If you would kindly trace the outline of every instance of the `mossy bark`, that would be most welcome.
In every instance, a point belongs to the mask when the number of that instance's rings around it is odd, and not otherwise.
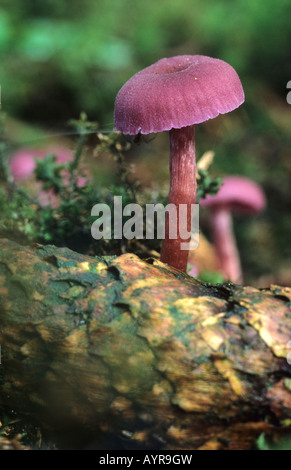
[[[288,343],[291,337],[291,289],[277,286],[262,290],[230,284],[213,286],[204,284],[155,260],[142,260],[131,254],[116,257],[94,258],[76,253],[64,248],[37,245],[24,247],[7,240],[0,240],[0,339],[2,358],[0,369],[0,405],[32,413],[44,425],[56,429],[74,429],[83,426],[94,433],[127,439],[125,447],[151,449],[250,449],[261,433],[276,435],[291,428],[291,371],[288,362]]]

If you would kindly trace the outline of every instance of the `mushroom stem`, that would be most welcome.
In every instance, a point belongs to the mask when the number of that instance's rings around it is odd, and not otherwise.
[[[221,270],[226,279],[236,283],[242,283],[243,279],[241,266],[239,253],[237,247],[233,230],[232,217],[229,208],[225,207],[220,207],[213,210],[212,213],[211,219],[213,234],[213,240],[219,260]]]
[[[191,236],[184,238],[186,230],[191,235],[191,205],[196,203],[196,172],[195,149],[195,125],[177,129],[171,129],[169,133],[170,135],[170,188],[168,200],[168,204],[173,204],[177,210],[176,214],[171,213],[166,213],[165,228],[165,238],[162,243],[161,258],[162,261],[186,273],[188,256],[189,250],[181,250],[181,243],[190,242]],[[169,230],[173,229],[177,226],[177,237],[171,240]],[[183,217],[181,210],[180,204],[187,205],[187,216]]]

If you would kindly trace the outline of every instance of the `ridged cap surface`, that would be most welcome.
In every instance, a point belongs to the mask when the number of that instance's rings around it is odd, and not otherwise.
[[[127,134],[135,135],[139,133],[146,134],[159,132],[200,123],[231,111],[240,106],[244,101],[244,92],[239,78],[235,70],[228,64],[222,60],[199,55],[183,55],[170,58],[165,58],[142,70],[129,79],[120,90],[116,98],[114,115],[115,129]]]

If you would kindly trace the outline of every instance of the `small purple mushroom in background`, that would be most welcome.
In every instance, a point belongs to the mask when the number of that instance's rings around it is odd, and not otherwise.
[[[56,156],[56,160],[57,164],[62,164],[67,162],[73,159],[73,155],[71,151],[66,148],[57,146],[51,146],[41,150],[25,148],[15,152],[10,161],[10,167],[11,173],[15,180],[21,181],[30,178],[33,174],[36,167],[36,159],[40,159],[45,157],[47,155],[52,154]]]
[[[233,231],[232,222],[232,213],[247,215],[252,215],[260,213],[266,206],[266,199],[261,187],[250,179],[238,176],[231,176],[223,178],[223,185],[215,196],[208,195],[204,200],[200,201],[201,206],[208,208],[211,212],[211,220],[213,240],[220,263],[220,269],[226,279],[236,283],[243,283],[243,278],[240,259]]]
[[[115,105],[115,129],[130,135],[155,133],[170,130],[170,188],[168,200],[168,204],[173,204],[177,207],[177,227],[183,226],[188,235],[191,231],[191,205],[196,203],[196,170],[195,147],[195,125],[231,111],[240,106],[244,101],[244,92],[238,75],[230,65],[221,60],[199,55],[183,55],[170,58],[164,58],[139,72],[126,82],[117,95]],[[169,214],[166,219],[165,232],[166,236],[162,243],[161,260],[186,273],[188,250],[181,250],[181,243],[189,241],[190,237],[183,239],[178,232],[178,237],[174,239],[169,239],[169,230],[176,222],[176,218]],[[179,204],[187,205],[187,219],[179,221]]]
[[[72,161],[74,157],[72,152],[65,147],[57,146],[50,146],[43,149],[34,149],[24,148],[14,153],[10,160],[10,170],[14,180],[19,182],[27,180],[32,177],[33,177],[36,166],[36,160],[46,157],[48,155],[55,155],[57,164],[60,165]],[[60,201],[52,189],[43,191],[40,184],[37,185],[39,191],[38,196],[38,200],[41,206],[45,206],[49,205],[53,207],[57,207]],[[84,177],[79,177],[76,184],[80,187],[86,186],[88,179]],[[63,178],[64,183],[67,184],[69,179],[69,174],[64,169]]]
[[[32,176],[36,166],[35,160],[41,158],[42,158],[42,152],[38,151],[34,149],[25,148],[18,151],[11,157],[10,164],[10,170],[14,180],[19,181],[28,179]]]

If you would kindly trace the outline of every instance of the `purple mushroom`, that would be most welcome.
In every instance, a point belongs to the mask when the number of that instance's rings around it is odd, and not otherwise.
[[[25,148],[21,149],[13,154],[10,161],[10,167],[11,173],[15,180],[21,181],[30,178],[33,174],[36,167],[36,159],[40,159],[50,154],[55,155],[57,164],[62,164],[67,162],[73,159],[73,155],[71,151],[66,148],[57,146],[52,146],[39,150],[35,149]]]
[[[14,153],[10,160],[10,170],[13,177],[18,182],[27,180],[33,176],[36,165],[36,160],[43,158],[48,155],[55,155],[57,164],[64,164],[73,160],[74,157],[72,152],[67,148],[59,146],[49,146],[42,149],[38,149],[23,148]],[[38,200],[41,206],[45,206],[49,205],[53,207],[57,207],[60,201],[52,189],[46,190],[44,191],[41,184],[37,184],[38,196]],[[88,178],[84,177],[78,177],[77,182],[77,186],[82,187],[88,183]],[[69,172],[63,169],[63,182],[68,185],[69,179]]]
[[[243,177],[235,176],[224,177],[223,185],[217,194],[213,196],[208,195],[205,199],[200,201],[201,205],[211,210],[211,220],[213,240],[220,263],[220,268],[225,278],[233,282],[239,283],[243,283],[243,278],[239,254],[237,248],[232,226],[232,212],[239,214],[248,215],[260,213],[266,207],[266,198],[260,186],[251,180]]]
[[[230,65],[221,60],[199,55],[183,55],[170,58],[165,58],[142,70],[132,77],[121,89],[116,97],[115,108],[115,129],[130,135],[155,133],[170,130],[170,187],[168,204],[174,204],[177,209],[177,227],[184,227],[184,232],[191,233],[191,205],[196,203],[195,125],[233,110],[241,105],[244,101],[244,92],[238,75]],[[169,238],[169,230],[176,221],[176,217],[169,213],[166,218],[165,237],[162,244],[161,257],[162,261],[185,272],[187,267],[188,251],[181,249],[181,243],[189,241],[190,237],[182,238],[178,230],[178,236],[174,239]],[[187,205],[187,216],[179,220],[179,204]]]
[[[11,173],[15,180],[21,181],[27,179],[32,176],[36,166],[35,160],[42,157],[42,152],[38,151],[34,149],[25,148],[18,151],[13,155],[10,161],[10,167]]]

